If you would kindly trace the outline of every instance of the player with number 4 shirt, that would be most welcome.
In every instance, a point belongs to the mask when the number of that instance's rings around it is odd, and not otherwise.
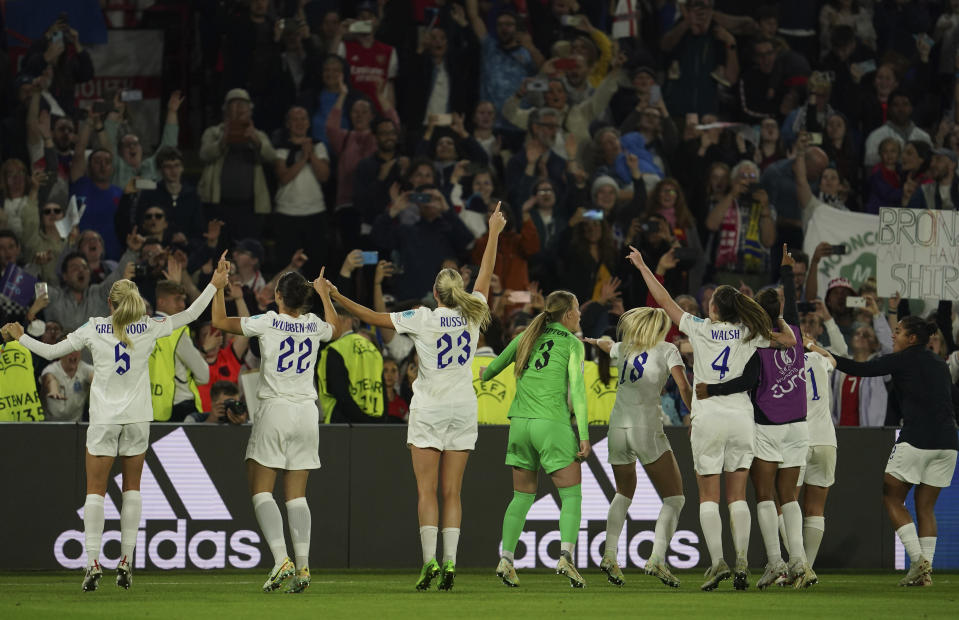
[[[723,557],[721,520],[719,512],[720,486],[719,474],[724,474],[733,541],[736,553],[736,585],[744,584],[748,575],[746,558],[752,517],[744,498],[749,469],[752,462],[754,433],[753,408],[748,395],[739,393],[700,400],[694,394],[691,411],[691,444],[700,500],[700,522],[711,559],[701,590],[711,590],[733,575]],[[689,338],[694,354],[694,375],[696,383],[721,383],[741,376],[746,364],[757,348],[773,346],[787,348],[796,345],[796,336],[780,318],[780,332],[772,332],[770,320],[765,311],[754,300],[727,285],[718,287],[713,293],[705,320],[684,312],[650,270],[638,250],[631,246],[628,259],[640,272],[654,299]]]
[[[343,296],[332,285],[333,299],[349,312],[368,324],[410,335],[418,355],[418,374],[413,386],[414,394],[410,407],[407,442],[417,483],[420,538],[424,564],[414,588],[426,591],[438,576],[440,590],[452,590],[455,574],[455,563],[462,513],[460,498],[463,476],[470,451],[474,449],[478,434],[477,400],[472,385],[472,362],[477,345],[479,330],[489,322],[490,312],[486,300],[495,262],[499,235],[505,227],[506,221],[498,203],[489,219],[489,240],[483,255],[472,293],[467,292],[461,275],[453,269],[443,269],[436,277],[432,292],[437,304],[436,310],[425,307],[403,312],[377,313]],[[435,557],[439,524],[443,527],[443,564],[441,568]],[[443,512],[440,516],[436,493],[442,478]]]

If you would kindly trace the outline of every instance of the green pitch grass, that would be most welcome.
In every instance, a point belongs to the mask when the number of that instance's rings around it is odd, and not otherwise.
[[[935,573],[932,588],[901,588],[896,585],[900,576],[892,573],[820,573],[820,584],[802,592],[781,589],[734,591],[730,580],[722,583],[719,589],[710,593],[700,592],[701,574],[677,570],[683,587],[670,590],[653,578],[634,572],[626,572],[627,584],[620,589],[609,584],[598,570],[583,573],[589,584],[585,590],[570,589],[566,578],[542,571],[520,571],[521,588],[507,588],[494,576],[492,566],[488,571],[464,570],[458,575],[453,592],[418,592],[413,590],[414,572],[315,571],[312,585],[303,595],[265,594],[259,590],[266,575],[255,571],[193,572],[136,572],[132,590],[123,591],[114,586],[115,573],[106,571],[98,592],[80,592],[82,572],[32,573],[0,573],[0,618],[108,619],[121,618],[224,618],[228,620],[280,618],[370,618],[381,620],[400,618],[498,618],[506,620],[650,617],[668,619],[679,617],[716,618],[832,618],[861,619],[886,617],[905,618],[954,618],[959,602],[959,573]],[[760,576],[753,572],[751,584]]]

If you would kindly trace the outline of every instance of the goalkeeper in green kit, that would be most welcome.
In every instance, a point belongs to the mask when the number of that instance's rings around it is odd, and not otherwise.
[[[515,548],[524,527],[527,514],[536,497],[538,471],[540,466],[549,474],[557,488],[561,499],[560,527],[561,539],[561,555],[555,571],[569,578],[572,587],[585,588],[585,581],[576,569],[572,556],[580,527],[582,498],[580,462],[590,453],[587,426],[587,410],[583,374],[584,346],[574,333],[579,331],[580,311],[576,296],[566,291],[555,291],[546,298],[544,311],[535,318],[521,335],[514,339],[483,373],[482,380],[489,381],[515,360],[516,394],[509,411],[510,429],[505,463],[513,467],[513,497],[504,516],[502,542],[503,551],[496,573],[507,586],[516,587],[520,584],[512,561]],[[577,421],[579,440],[571,429],[567,399],[569,393]]]

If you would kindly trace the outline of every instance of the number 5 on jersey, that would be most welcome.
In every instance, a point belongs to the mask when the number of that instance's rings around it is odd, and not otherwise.
[[[118,342],[115,346],[115,361],[118,365],[114,372],[119,375],[124,375],[130,368],[130,359],[129,354],[125,352],[126,346],[123,342]]]

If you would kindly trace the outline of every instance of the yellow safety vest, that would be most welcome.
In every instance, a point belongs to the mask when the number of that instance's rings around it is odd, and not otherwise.
[[[337,339],[322,350],[317,368],[319,398],[325,423],[330,423],[336,400],[329,391],[326,375],[328,351],[331,347],[341,355],[350,381],[350,393],[355,403],[366,415],[379,418],[384,415],[384,395],[382,379],[383,373],[383,358],[376,346],[364,337],[354,333],[349,333]]]
[[[44,420],[43,408],[38,393],[31,352],[15,341],[11,341],[4,345],[0,354],[0,421],[24,422]]]
[[[474,358],[472,362],[473,387],[477,396],[478,408],[478,424],[509,425],[508,413],[516,392],[515,364],[511,363],[498,375],[490,381],[482,381],[480,369],[489,366],[495,358],[484,356]]]
[[[610,371],[610,379],[609,383],[604,384],[600,378],[598,364],[593,361],[586,361],[584,365],[584,380],[586,391],[588,414],[588,421],[590,425],[608,425],[611,413],[615,400],[618,378],[618,369],[611,364]]]
[[[181,337],[191,337],[188,326],[183,326],[173,331],[171,335],[157,340],[148,362],[151,387],[151,396],[155,421],[168,421],[172,414],[173,402],[175,391],[175,363],[176,348]],[[188,370],[188,384],[191,391],[194,395],[195,406],[199,412],[203,411],[202,401],[193,376]]]

